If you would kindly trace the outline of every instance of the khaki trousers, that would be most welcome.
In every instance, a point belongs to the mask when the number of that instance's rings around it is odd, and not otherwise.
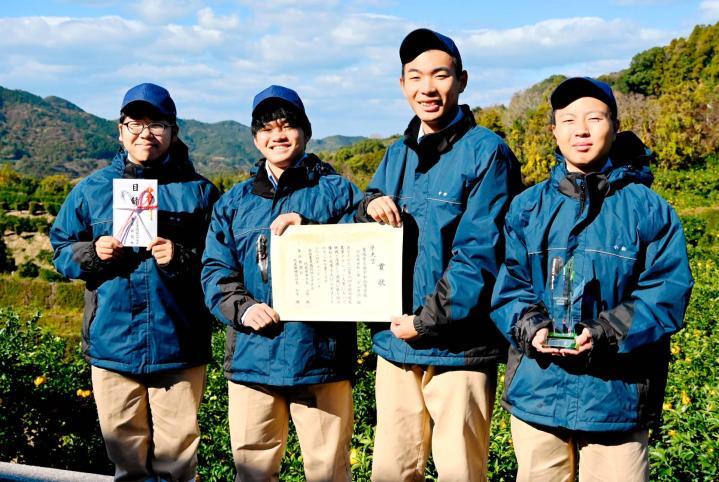
[[[297,433],[303,459],[306,480],[312,482],[339,482],[351,480],[349,455],[353,424],[352,388],[349,381],[335,382],[284,388],[228,382],[229,402],[229,420],[232,452],[237,473],[236,481],[245,482],[278,481],[281,462],[287,442],[290,415]]]
[[[496,388],[496,364],[481,371],[449,369],[434,366],[396,365],[378,356],[376,379],[377,422],[371,479],[376,482],[425,481],[424,474],[430,446],[440,482],[486,481],[490,423]]]
[[[109,459],[116,465],[115,481],[143,481],[158,475],[162,480],[184,482],[195,479],[197,461],[197,453],[200,437],[197,415],[205,385],[206,365],[150,375],[134,376],[118,373],[93,366],[91,370],[93,390],[102,433]]]
[[[647,429],[630,432],[581,432],[563,431],[549,432],[526,423],[512,415],[511,426],[513,444],[518,463],[517,481],[550,482],[561,481],[574,482],[578,458],[579,482],[645,482],[649,480],[648,448],[648,433]]]

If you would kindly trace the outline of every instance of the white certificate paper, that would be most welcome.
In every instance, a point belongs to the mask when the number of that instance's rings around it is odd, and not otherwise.
[[[376,223],[289,226],[281,236],[272,235],[270,256],[272,281],[273,307],[284,321],[361,321],[388,322],[391,317],[402,315],[402,229]]]
[[[113,179],[113,236],[125,246],[136,247],[146,247],[157,235],[158,201],[157,180],[149,179]]]

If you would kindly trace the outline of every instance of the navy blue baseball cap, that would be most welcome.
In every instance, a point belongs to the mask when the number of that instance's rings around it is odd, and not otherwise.
[[[458,49],[454,41],[450,38],[437,32],[424,28],[420,28],[409,33],[402,42],[399,51],[400,58],[403,65],[407,64],[424,52],[430,50],[440,50],[445,52],[456,59],[457,74],[462,73],[462,60]]]
[[[143,102],[148,104],[162,116],[167,118],[176,119],[176,106],[169,93],[166,89],[158,85],[150,83],[143,83],[129,89],[125,95],[121,107],[121,112],[125,112],[126,108],[131,104],[137,102]]]
[[[305,128],[308,139],[311,135],[311,125],[305,111],[303,103],[296,91],[286,87],[277,85],[271,85],[260,92],[254,97],[252,109],[252,119],[256,118],[258,114],[266,108],[270,109],[280,104],[287,106],[298,112],[306,124]]]
[[[277,85],[271,85],[263,90],[254,97],[252,109],[252,115],[254,116],[259,106],[264,102],[272,100],[288,103],[298,111],[304,114],[305,112],[304,106],[297,92],[289,88]]]
[[[605,103],[610,109],[614,118],[617,118],[617,104],[612,89],[607,83],[588,77],[573,77],[567,79],[562,82],[555,88],[550,97],[550,102],[553,109],[562,109],[576,100],[583,97],[590,97],[595,98]]]

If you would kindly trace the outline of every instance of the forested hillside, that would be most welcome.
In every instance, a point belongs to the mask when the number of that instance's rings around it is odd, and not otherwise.
[[[74,178],[83,176],[94,170],[107,164],[119,148],[116,120],[106,120],[85,112],[77,106],[59,97],[43,98],[21,90],[12,90],[0,87],[0,163],[8,164],[18,172],[39,176],[51,174],[64,174]],[[199,171],[208,176],[246,171],[254,164],[259,155],[253,144],[249,126],[233,121],[210,123],[179,119],[180,136],[188,145],[192,157]],[[332,151],[359,141],[364,138],[337,135],[310,141],[309,149]]]

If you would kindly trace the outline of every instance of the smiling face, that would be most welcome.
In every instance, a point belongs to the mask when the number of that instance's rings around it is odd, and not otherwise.
[[[554,114],[554,123],[552,131],[559,148],[567,163],[567,169],[571,172],[579,172],[586,173],[594,171],[602,167],[611,148],[619,127],[618,121],[613,121],[609,106],[603,102],[593,97],[583,97],[574,101],[562,109],[557,109]]]
[[[444,51],[436,50],[427,50],[403,66],[403,75],[400,79],[400,86],[412,109],[421,121],[423,131],[426,135],[439,131],[451,121],[457,107],[459,95],[466,87],[467,75],[466,70],[457,75],[455,65],[452,57]]]
[[[167,124],[167,122],[145,117],[137,116],[137,118],[125,115],[122,121],[118,126],[120,139],[124,148],[128,153],[130,161],[141,164],[147,162],[152,162],[163,158],[167,153],[173,140],[176,136],[175,130],[168,125],[161,134],[152,134],[147,126],[151,123],[162,122]],[[132,134],[126,125],[128,122],[140,122],[146,126],[139,134]]]
[[[279,179],[284,170],[291,166],[296,160],[304,154],[307,140],[302,129],[289,124],[286,119],[279,119],[268,122],[256,132],[254,139],[254,143],[257,148],[266,159],[275,178]]]

